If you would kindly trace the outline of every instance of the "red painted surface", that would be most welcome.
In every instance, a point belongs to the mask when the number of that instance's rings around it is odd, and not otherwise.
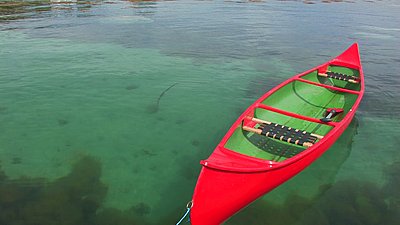
[[[325,152],[337,139],[349,125],[358,107],[364,92],[364,78],[358,50],[358,45],[355,43],[342,54],[324,64],[305,72],[295,76],[279,85],[266,93],[245,111],[232,126],[213,152],[207,160],[201,161],[202,169],[195,188],[193,198],[193,205],[190,216],[192,225],[219,225],[241,209],[259,197],[270,191],[300,172]],[[328,65],[337,65],[360,70],[360,81],[361,87],[360,91],[354,92],[358,97],[352,109],[340,122],[330,123],[333,128],[325,137],[311,147],[295,156],[282,162],[274,162],[267,160],[259,159],[237,153],[223,147],[234,131],[248,115],[251,115],[255,108],[260,106],[266,109],[284,114],[288,112],[262,105],[261,102],[270,95],[285,85],[295,80],[299,80],[304,75],[315,70],[322,72],[326,72]],[[319,120],[291,113],[291,116],[315,122]]]

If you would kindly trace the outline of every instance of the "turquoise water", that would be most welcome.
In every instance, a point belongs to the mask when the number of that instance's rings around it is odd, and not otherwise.
[[[198,161],[207,157],[239,114],[264,92],[293,75],[320,64],[341,52],[354,42],[359,42],[366,80],[366,94],[354,121],[334,146],[307,170],[233,217],[227,224],[393,224],[400,209],[400,197],[395,188],[399,185],[399,100],[400,18],[398,14],[400,6],[396,1],[320,3],[304,4],[299,1],[248,2],[244,1],[166,1],[154,2],[104,1],[81,2],[70,4],[40,4],[20,6],[0,5],[0,183],[0,224],[79,224],[174,224],[183,213],[186,202],[190,200],[200,167]]]

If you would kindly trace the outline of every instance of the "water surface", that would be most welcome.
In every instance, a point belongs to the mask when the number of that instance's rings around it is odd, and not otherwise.
[[[332,148],[307,170],[233,217],[228,224],[394,224],[399,210],[399,196],[395,188],[400,184],[399,175],[399,89],[400,29],[399,4],[395,1],[362,1],[328,2],[274,1],[259,2],[235,1],[84,1],[68,4],[51,4],[40,2],[19,4],[1,1],[0,11],[0,166],[4,173],[0,173],[0,223],[17,225],[19,217],[26,224],[53,224],[63,222],[73,224],[107,224],[108,220],[121,224],[173,224],[183,214],[185,204],[190,198],[200,169],[199,160],[207,157],[239,114],[263,93],[293,75],[320,64],[337,55],[354,42],[359,42],[366,82],[366,94],[351,126]],[[13,217],[5,208],[20,212]],[[67,204],[61,214],[56,206]],[[51,202],[55,197],[64,201]],[[10,196],[10,190],[19,190]]]

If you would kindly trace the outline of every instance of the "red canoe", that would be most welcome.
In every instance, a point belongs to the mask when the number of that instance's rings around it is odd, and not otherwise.
[[[303,170],[319,157],[332,145],[348,126],[355,114],[364,93],[364,79],[359,54],[358,45],[355,43],[343,53],[337,57],[317,67],[292,77],[266,93],[247,109],[235,122],[215,149],[208,159],[201,161],[202,168],[193,194],[190,220],[192,225],[218,225],[255,200],[294,176]]]

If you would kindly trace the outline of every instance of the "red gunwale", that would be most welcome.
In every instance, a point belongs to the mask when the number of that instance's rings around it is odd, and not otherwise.
[[[259,163],[259,167],[246,169],[244,168],[237,168],[224,165],[218,165],[218,163],[211,162],[207,159],[199,162],[204,166],[216,169],[240,172],[251,172],[272,170],[287,166],[305,157],[310,154],[318,148],[325,145],[326,142],[333,137],[338,135],[338,132],[344,130],[343,126],[349,124],[354,116],[357,109],[361,101],[364,91],[364,75],[359,57],[355,62],[347,62],[340,58],[345,54],[343,54],[325,63],[294,76],[286,80],[263,95],[244,111],[234,123],[217,146],[215,151],[220,151],[225,154],[230,155],[235,158],[240,157],[247,161],[247,160]],[[317,122],[312,118],[308,118],[298,114],[287,112],[283,110],[264,105],[261,102],[284,86],[296,80],[303,81],[301,77],[317,70],[320,71],[326,71],[326,68],[331,65],[342,66],[358,70],[359,71],[360,87],[360,91],[354,91],[358,96],[352,108],[340,122],[332,122],[328,124],[334,127],[329,133],[325,135],[323,139],[322,139],[311,147],[293,157],[281,162],[276,162],[268,160],[256,158],[238,153],[225,147],[224,146],[237,128],[240,127],[242,122],[250,112],[259,106],[268,108],[270,110],[287,115],[291,115],[297,118],[308,120],[312,122]],[[351,49],[355,44],[358,52],[358,46],[356,43],[348,49]],[[344,91],[345,92],[352,93],[352,90]],[[341,90],[344,88],[337,88]]]

